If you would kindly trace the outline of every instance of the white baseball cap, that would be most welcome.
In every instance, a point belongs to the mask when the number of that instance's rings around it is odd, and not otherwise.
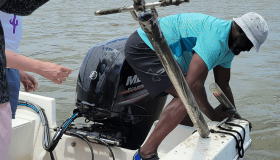
[[[265,20],[258,14],[254,12],[250,12],[238,18],[233,18],[233,19],[241,28],[244,32],[248,38],[253,44],[257,52],[258,52],[261,45],[262,44],[263,44],[266,39],[268,35],[268,26]]]

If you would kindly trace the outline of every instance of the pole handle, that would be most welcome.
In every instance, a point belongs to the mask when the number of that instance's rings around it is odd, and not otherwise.
[[[143,8],[150,9],[158,7],[163,7],[172,5],[176,5],[177,6],[181,4],[182,3],[187,3],[190,1],[188,0],[161,0],[160,2],[146,3]],[[131,6],[127,7],[123,6],[125,7],[115,8],[111,9],[99,10],[93,13],[97,16],[113,14],[125,12],[135,11],[135,7],[138,7],[136,6]],[[140,7],[141,7],[141,5],[137,6]]]

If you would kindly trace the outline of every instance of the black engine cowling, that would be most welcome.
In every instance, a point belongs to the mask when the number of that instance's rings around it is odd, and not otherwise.
[[[121,135],[126,138],[122,143],[122,147],[130,149],[136,149],[143,143],[154,121],[157,120],[165,104],[166,96],[152,99],[142,83],[126,60],[125,61],[124,48],[127,37],[110,40],[103,43],[101,43],[90,49],[83,62],[80,69],[77,82],[76,95],[77,93],[76,105],[85,118],[90,121],[97,122],[104,125],[109,130],[115,130],[121,133]]]

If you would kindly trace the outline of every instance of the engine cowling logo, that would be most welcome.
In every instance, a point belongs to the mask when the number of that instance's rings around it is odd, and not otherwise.
[[[141,82],[141,80],[136,76],[138,75],[133,75],[135,76],[128,76],[127,79],[126,86],[134,84]]]
[[[95,80],[97,78],[98,74],[96,71],[92,71],[90,74],[89,78],[92,80]]]

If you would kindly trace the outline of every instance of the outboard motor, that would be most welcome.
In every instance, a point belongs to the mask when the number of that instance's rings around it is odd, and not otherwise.
[[[96,122],[86,129],[84,127],[83,129],[94,133],[103,139],[116,140],[118,145],[124,148],[131,149],[137,149],[144,141],[149,132],[151,127],[155,120],[157,120],[161,113],[166,101],[166,96],[152,99],[142,83],[126,60],[125,61],[124,48],[127,38],[127,37],[107,41],[96,46],[90,49],[83,62],[80,69],[77,82],[76,95],[76,105],[79,111],[87,121]]]

